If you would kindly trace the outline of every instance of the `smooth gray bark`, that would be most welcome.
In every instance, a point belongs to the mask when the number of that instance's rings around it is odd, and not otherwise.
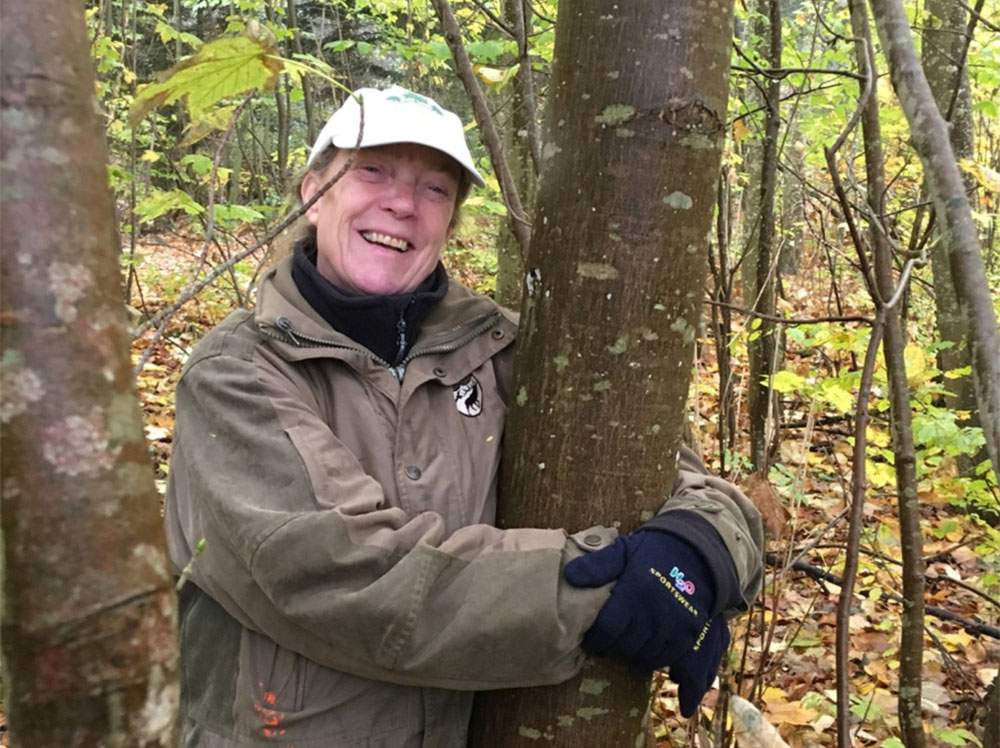
[[[892,82],[910,127],[911,141],[921,160],[926,180],[948,251],[949,265],[962,317],[968,331],[976,396],[987,446],[995,472],[1000,475],[1000,339],[975,225],[972,219],[970,205],[950,142],[946,123],[937,108],[916,53],[912,33],[900,0],[869,0],[883,49],[888,60]]]

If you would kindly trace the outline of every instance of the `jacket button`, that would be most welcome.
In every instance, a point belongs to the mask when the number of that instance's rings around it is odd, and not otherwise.
[[[493,339],[498,340],[502,339],[505,335],[503,330],[496,329],[492,331],[491,335]]]
[[[436,367],[432,370],[435,377],[441,378],[445,377],[447,373],[445,369],[441,367]]]
[[[601,545],[603,540],[601,536],[597,534],[589,534],[584,537],[584,544],[591,547],[597,547]]]
[[[406,476],[412,480],[416,480],[420,478],[422,474],[422,472],[417,466],[411,465],[405,468],[405,472]]]

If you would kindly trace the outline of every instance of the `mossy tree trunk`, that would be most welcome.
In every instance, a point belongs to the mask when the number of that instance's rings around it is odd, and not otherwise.
[[[105,148],[82,4],[50,0],[11,4],[0,26],[3,134],[0,209],[2,216],[2,403],[0,407],[4,570],[2,636],[12,746],[174,746],[177,699],[174,600],[160,526],[159,509],[129,361],[112,201],[107,182]]]
[[[660,506],[674,479],[695,339],[700,323],[707,254],[726,119],[732,3],[664,5],[657,1],[565,0],[559,6],[553,74],[547,102],[544,166],[537,200],[504,457],[498,523],[502,526],[565,527],[574,531],[597,523],[629,530]],[[576,679],[556,687],[480,693],[473,719],[472,745],[501,748],[546,740],[546,744],[578,748],[642,745],[650,685],[613,661],[595,660]]]

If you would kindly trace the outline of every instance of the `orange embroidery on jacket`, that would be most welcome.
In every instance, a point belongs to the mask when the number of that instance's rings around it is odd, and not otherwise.
[[[286,733],[285,729],[281,727],[285,714],[259,704],[254,704],[254,709],[262,722],[261,733],[264,738],[277,738]],[[276,701],[276,695],[270,691],[264,691],[264,702],[269,705],[273,705]],[[258,684],[263,687],[263,682]]]

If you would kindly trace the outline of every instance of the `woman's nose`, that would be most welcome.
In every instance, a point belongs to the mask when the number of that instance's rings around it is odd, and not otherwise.
[[[412,214],[415,210],[415,186],[404,180],[394,180],[387,189],[386,193],[383,197],[382,205],[384,209],[389,210],[400,216],[407,216]]]

